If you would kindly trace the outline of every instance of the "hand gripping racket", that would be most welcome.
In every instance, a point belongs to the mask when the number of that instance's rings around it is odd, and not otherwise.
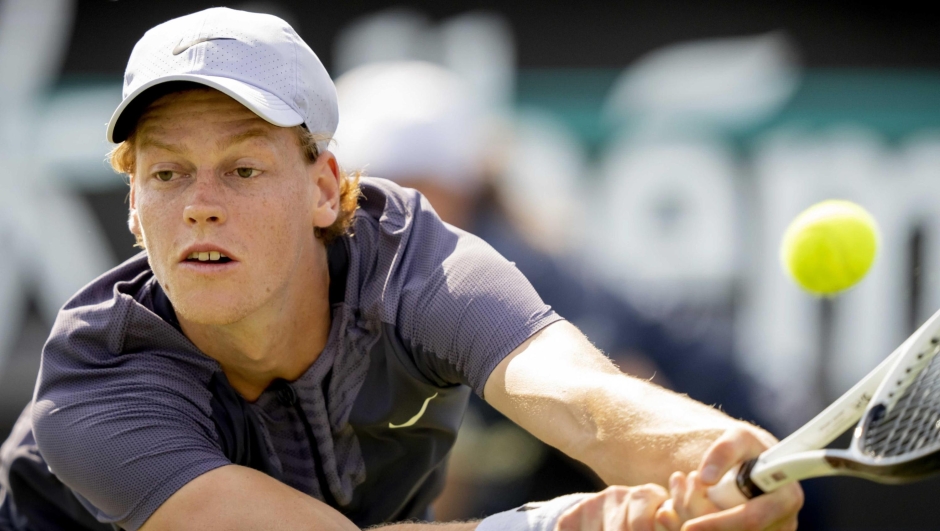
[[[749,499],[802,479],[835,475],[854,476],[881,483],[894,484],[921,479],[940,471],[940,355],[940,311],[938,311],[886,359],[852,388],[801,428],[757,457],[728,472],[719,483],[709,488],[708,497],[722,510],[741,504]],[[858,421],[848,450],[822,449],[855,423]]]

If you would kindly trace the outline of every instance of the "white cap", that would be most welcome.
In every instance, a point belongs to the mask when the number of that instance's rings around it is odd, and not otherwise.
[[[133,48],[124,77],[123,100],[114,113],[108,125],[107,137],[110,142],[121,142],[127,138],[144,108],[164,91],[150,91],[146,97],[139,97],[154,87],[170,82],[193,82],[214,88],[234,98],[265,120],[277,126],[288,127],[303,124],[312,132],[332,136],[339,121],[335,87],[329,75],[316,55],[287,23],[278,17],[223,8],[212,8],[165,22],[147,31]],[[324,150],[328,141],[323,141],[320,147]],[[163,90],[174,86],[164,85]]]
[[[333,150],[343,167],[364,170],[370,175],[396,180],[407,179],[434,179],[437,183],[454,187],[474,187],[481,181],[483,170],[483,109],[459,76],[437,65],[418,61],[397,61],[369,64],[351,70],[337,79],[336,86],[344,120],[336,132]]]

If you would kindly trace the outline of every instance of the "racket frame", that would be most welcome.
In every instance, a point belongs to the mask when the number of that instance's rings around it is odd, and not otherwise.
[[[907,387],[913,382],[920,370],[936,355],[940,347],[935,339],[940,332],[940,311],[938,311],[873,370],[819,414],[781,442],[762,453],[759,457],[731,470],[720,482],[709,489],[709,498],[721,508],[729,508],[761,494],[775,490],[789,483],[813,477],[840,475],[856,476],[883,483],[901,483],[920,478],[930,473],[925,470],[940,468],[940,455],[936,452],[922,452],[921,456],[883,457],[875,462],[863,454],[859,446],[863,435],[861,422],[857,427],[850,448],[846,450],[822,449],[855,424],[869,411],[876,407],[893,408]]]

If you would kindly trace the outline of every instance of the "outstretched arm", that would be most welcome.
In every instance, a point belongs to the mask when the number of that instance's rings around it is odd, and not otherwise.
[[[775,443],[772,435],[749,424],[732,419],[716,409],[622,373],[571,324],[561,321],[547,327],[514,350],[491,374],[484,389],[486,401],[536,436],[588,465],[608,484],[633,485],[644,483],[667,485],[671,472],[697,470],[705,486],[713,484],[731,467]],[[795,528],[797,512],[802,504],[802,491],[795,483],[792,488],[779,490],[752,500],[741,506],[691,521],[687,529],[708,530],[757,529],[790,530]],[[698,511],[690,511],[685,517],[697,516]]]
[[[357,531],[358,527],[333,508],[262,473],[246,467],[232,465],[219,468],[198,477],[171,496],[145,523],[141,531]],[[669,495],[664,489],[654,484],[635,487],[611,487],[599,493],[580,498],[557,518],[557,523],[551,527],[556,531],[653,531],[655,511]],[[451,523],[400,523],[368,528],[378,531],[475,531],[481,522],[455,522]],[[526,529],[548,529],[541,524],[532,523]],[[499,524],[491,524],[486,529],[505,529]],[[526,520],[541,521],[530,516]]]
[[[695,470],[711,443],[727,430],[742,424],[717,410],[643,380],[624,374],[570,323],[559,322],[547,327],[524,343],[499,364],[490,376],[484,389],[486,401],[534,435],[588,465],[608,484],[631,485],[651,482],[666,486],[671,472]]]
[[[175,493],[155,511],[142,527],[140,531],[323,531],[359,531],[358,527],[333,508],[262,473],[246,467],[232,465],[219,468],[197,477]],[[408,523],[381,527],[390,531],[420,531],[426,529],[436,531],[473,531],[478,523],[428,524],[412,524]]]

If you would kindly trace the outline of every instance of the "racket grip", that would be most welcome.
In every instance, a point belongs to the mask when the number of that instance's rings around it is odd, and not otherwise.
[[[740,505],[752,498],[764,493],[750,480],[750,473],[757,460],[752,459],[728,471],[719,482],[708,489],[707,493],[709,500],[722,510]]]

